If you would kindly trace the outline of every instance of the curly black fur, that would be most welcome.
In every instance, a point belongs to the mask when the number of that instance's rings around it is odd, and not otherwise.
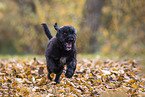
[[[73,75],[75,71],[76,67],[76,50],[75,46],[76,34],[76,30],[75,28],[71,26],[68,26],[58,27],[56,22],[54,26],[54,27],[57,32],[56,37],[52,37],[52,36],[47,25],[44,22],[42,25],[44,29],[45,33],[50,40],[48,43],[46,50],[45,57],[46,57],[48,73],[48,77],[51,81],[53,79],[50,76],[51,73],[55,73],[56,75],[55,82],[58,83],[60,82],[59,77],[60,79],[60,75],[61,75],[64,68],[64,65],[67,65],[67,68],[65,76],[68,78],[71,78]]]

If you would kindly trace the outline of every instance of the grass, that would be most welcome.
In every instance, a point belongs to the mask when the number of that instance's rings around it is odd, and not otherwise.
[[[118,60],[125,59],[136,59],[140,65],[143,65],[141,66],[145,67],[145,62],[144,58],[145,60],[145,55],[139,56],[129,56],[131,55],[126,56],[122,56],[114,54],[106,54],[108,55],[93,53],[95,54],[78,54],[77,57],[78,58],[93,59],[97,59],[95,58],[100,59],[114,59]],[[29,54],[19,55],[15,54],[17,55],[0,55],[0,58],[6,58],[4,59],[8,58],[12,58],[27,59],[31,59],[36,58],[41,59],[45,59],[45,55],[35,55]]]

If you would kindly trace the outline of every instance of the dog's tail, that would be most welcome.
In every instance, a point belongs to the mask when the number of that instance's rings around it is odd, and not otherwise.
[[[46,23],[42,23],[41,25],[43,26],[43,29],[46,35],[49,39],[49,40],[53,37]]]

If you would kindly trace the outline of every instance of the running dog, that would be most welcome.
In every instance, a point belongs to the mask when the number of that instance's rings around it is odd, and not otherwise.
[[[64,67],[64,65],[67,65],[67,69],[65,75],[67,78],[71,78],[73,75],[75,71],[76,67],[76,61],[77,63],[76,56],[76,46],[75,48],[76,34],[77,32],[75,28],[71,26],[66,26],[58,27],[57,23],[55,23],[54,27],[57,32],[55,37],[52,36],[50,31],[46,23],[43,23],[42,25],[45,33],[47,37],[48,37],[50,41],[48,43],[45,54],[47,65],[48,75],[48,79],[52,80],[52,78],[50,76],[51,73],[55,73],[56,74],[55,81],[56,83],[60,83],[60,81],[59,79],[61,74],[62,74]]]

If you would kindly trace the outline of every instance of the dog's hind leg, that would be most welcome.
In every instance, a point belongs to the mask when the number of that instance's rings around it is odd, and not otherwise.
[[[51,73],[55,73],[56,75],[55,82],[58,83],[61,81],[59,79],[62,72],[64,68],[64,66],[59,66],[56,64],[60,64],[55,61],[53,61],[55,60],[49,57],[46,57],[47,63],[48,77],[48,79],[52,80],[51,76],[50,75]]]
[[[62,72],[58,74],[56,74],[56,78],[55,79],[56,84],[59,83],[60,83],[60,78],[59,80],[61,73],[62,75]]]
[[[53,77],[52,79],[50,75],[52,73],[50,69],[50,65],[51,63],[47,60],[49,60],[47,56],[46,58],[47,65],[48,75],[47,76],[50,81],[52,81]]]
[[[56,73],[55,82],[57,83],[55,84],[60,83],[60,77],[63,71],[64,67],[65,66],[60,66],[62,67],[56,67],[60,69],[57,69],[57,72],[54,73]]]
[[[50,75],[52,73],[48,73],[48,76],[47,76],[50,81],[52,81],[53,77],[52,79]]]

